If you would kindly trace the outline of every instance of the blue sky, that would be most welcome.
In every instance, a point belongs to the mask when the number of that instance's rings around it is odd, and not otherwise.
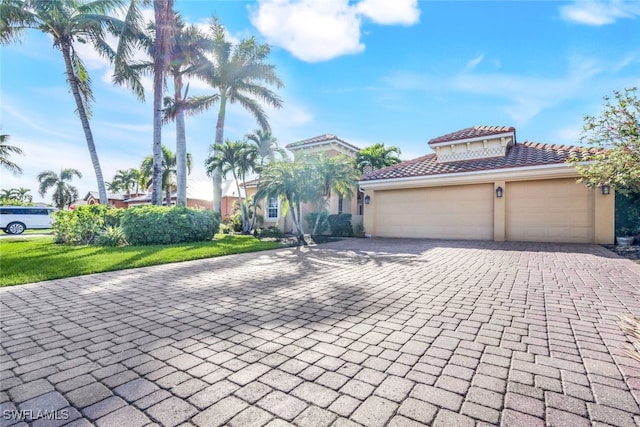
[[[285,103],[281,110],[268,110],[273,132],[282,145],[329,132],[360,147],[380,142],[401,147],[403,160],[428,154],[428,139],[474,125],[503,125],[516,127],[518,140],[577,145],[584,115],[600,113],[602,97],[622,88],[640,85],[640,2],[471,1],[357,0],[284,0],[238,1],[176,0],[176,6],[187,22],[205,25],[215,13],[235,40],[253,35],[272,46],[271,62],[275,64],[286,86],[279,92]],[[0,133],[11,135],[11,143],[23,148],[26,155],[13,158],[25,171],[19,178],[1,170],[2,188],[28,187],[38,201],[36,175],[42,171],[73,167],[82,171],[84,177],[75,183],[82,195],[97,188],[86,144],[64,76],[62,59],[47,37],[35,32],[28,33],[21,44],[1,48]],[[90,69],[96,101],[91,122],[105,180],[109,181],[117,169],[135,167],[151,152],[152,134],[151,91],[147,103],[139,103],[131,93],[110,83],[111,70],[107,62],[88,49],[81,50]],[[195,164],[190,178],[195,181],[206,181],[203,163],[214,137],[217,106],[208,112],[187,119],[187,143]],[[228,113],[224,137],[237,140],[257,127],[251,116],[233,105]],[[175,130],[170,125],[163,128],[163,143],[175,150]],[[202,82],[192,81],[190,94],[214,93]]]

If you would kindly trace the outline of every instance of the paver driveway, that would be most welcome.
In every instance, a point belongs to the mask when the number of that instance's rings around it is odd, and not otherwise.
[[[617,325],[617,315],[640,314],[640,265],[618,258],[599,246],[470,242],[353,239],[306,249],[294,248],[66,279],[0,290],[2,334],[1,377],[2,425],[11,425],[18,417],[57,416],[58,424],[111,426],[174,425],[320,425],[453,425],[580,426],[593,425],[640,426],[640,364],[623,353],[628,342]],[[32,425],[45,425],[52,420],[40,419]]]

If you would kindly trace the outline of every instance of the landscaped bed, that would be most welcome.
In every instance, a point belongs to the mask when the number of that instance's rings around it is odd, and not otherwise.
[[[217,235],[215,240],[201,242],[167,245],[108,247],[81,245],[75,246],[56,244],[53,237],[0,239],[0,286],[6,286],[81,275],[190,260],[240,253],[253,252],[277,248],[282,245],[276,241],[262,241],[251,236],[229,235]]]

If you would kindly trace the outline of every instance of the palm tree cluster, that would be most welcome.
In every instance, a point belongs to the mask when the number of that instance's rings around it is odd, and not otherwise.
[[[145,25],[139,6],[151,3],[147,0],[0,0],[0,43],[4,45],[18,42],[26,30],[38,30],[51,36],[54,48],[60,52],[65,65],[66,78],[75,102],[96,177],[101,203],[107,204],[106,188],[90,123],[93,96],[90,76],[76,48],[78,43],[89,44],[100,54],[115,64],[114,83],[126,85],[143,101],[144,91],[141,81],[143,75],[152,73],[154,85],[153,106],[153,154],[151,163],[152,203],[162,205],[164,152],[161,142],[162,123],[176,121],[176,151],[175,160],[177,199],[179,205],[186,205],[186,180],[188,165],[186,142],[185,115],[199,113],[218,103],[214,148],[223,143],[227,103],[237,103],[253,116],[263,131],[271,131],[264,105],[280,108],[283,100],[270,88],[280,89],[283,85],[273,66],[266,62],[270,53],[270,45],[258,43],[254,37],[246,38],[235,44],[230,41],[223,25],[214,17],[207,32],[183,22],[178,12],[173,10],[173,0],[153,0],[155,22]],[[189,85],[185,81],[190,78],[198,78],[208,83],[214,91],[209,96],[189,97]],[[3,135],[1,156],[2,165],[17,173],[21,170],[16,164],[6,161],[9,153],[20,154],[19,148],[5,145]],[[214,210],[221,211],[221,170],[214,167]],[[106,42],[107,33],[118,37],[118,44],[115,49]],[[150,61],[141,61],[132,59],[141,50],[148,54]],[[164,96],[169,77],[173,86],[172,96]],[[124,19],[116,18],[116,9],[127,9]]]
[[[32,204],[33,198],[31,194],[29,194],[31,190],[24,187],[17,188],[5,189],[0,190],[0,204],[5,205],[28,205]]]
[[[273,197],[279,197],[284,206],[283,210],[289,210],[299,241],[303,240],[304,229],[302,223],[301,208],[304,203],[311,203],[318,213],[327,207],[332,196],[347,198],[353,195],[359,175],[352,158],[341,155],[330,157],[325,154],[316,154],[314,155],[298,156],[295,160],[284,159],[272,162],[262,171],[262,182],[256,194],[257,199]],[[321,215],[318,215],[311,234],[315,234],[318,226],[318,219]]]
[[[246,135],[244,140],[233,141],[226,139],[223,144],[216,143],[210,147],[210,154],[205,163],[207,173],[210,177],[215,176],[216,171],[220,171],[222,176],[226,177],[229,172],[231,172],[239,198],[239,205],[242,221],[242,232],[249,234],[254,227],[257,216],[257,197],[253,198],[249,204],[245,199],[247,192],[247,175],[254,173],[258,175],[257,185],[260,189],[263,171],[271,162],[275,161],[277,154],[282,158],[286,158],[286,153],[278,145],[277,140],[270,132],[258,129],[253,133]],[[243,191],[239,188],[242,183]]]

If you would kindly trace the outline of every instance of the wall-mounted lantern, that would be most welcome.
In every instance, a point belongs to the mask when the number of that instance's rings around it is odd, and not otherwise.
[[[366,205],[370,204],[371,198],[369,195],[366,195],[364,198],[364,202]]]
[[[605,184],[601,186],[601,190],[603,195],[609,195],[610,193],[610,186]]]
[[[503,195],[503,188],[500,186],[498,186],[495,191],[496,191],[496,196],[497,198],[501,198]]]

